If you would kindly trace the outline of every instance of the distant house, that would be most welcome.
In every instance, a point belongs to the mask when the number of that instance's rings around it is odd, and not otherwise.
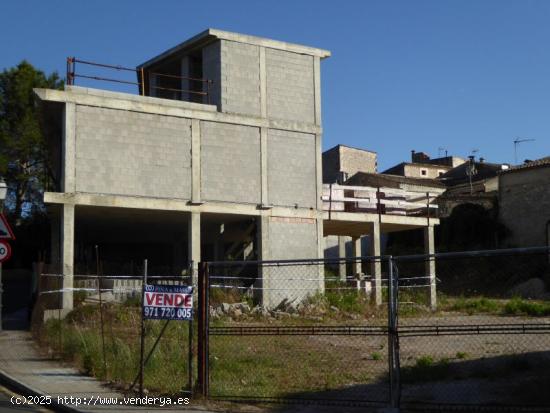
[[[431,159],[430,156],[423,152],[417,152],[413,150],[411,153],[411,162],[403,162],[383,171],[383,174],[397,175],[414,178],[419,178],[434,179],[442,176],[449,171],[465,162],[466,161],[462,158],[451,156],[447,156],[439,158]]]
[[[372,151],[355,148],[340,144],[322,153],[323,175],[323,183],[342,183],[354,175],[359,172],[377,173],[377,153]]]
[[[454,208],[459,205],[470,204],[481,206],[484,210],[496,210],[498,199],[498,173],[509,168],[508,164],[490,163],[481,158],[477,161],[472,158],[443,174],[439,179],[447,188],[444,194],[438,199],[439,211],[439,217],[445,217],[450,216]]]
[[[380,187],[395,188],[407,191],[426,192],[441,194],[446,190],[445,185],[435,179],[429,179],[415,178],[395,175],[359,172],[344,182],[346,185]]]
[[[550,156],[533,161],[500,172],[498,178],[499,220],[509,229],[509,235],[504,241],[504,245],[512,247],[548,246],[550,234]]]

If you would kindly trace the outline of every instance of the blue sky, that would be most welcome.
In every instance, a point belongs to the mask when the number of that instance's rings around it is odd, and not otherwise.
[[[381,170],[409,158],[411,148],[437,155],[440,147],[457,156],[468,156],[474,148],[489,161],[514,162],[513,140],[518,136],[537,139],[519,146],[518,160],[550,156],[550,2],[545,0],[365,1],[280,0],[274,1],[125,1],[47,1],[3,0],[2,5],[0,68],[10,67],[25,59],[46,72],[56,70],[64,74],[66,56],[130,66],[134,66],[209,27],[255,35],[330,49],[333,56],[322,63],[324,143],[325,150],[339,143],[378,151]]]

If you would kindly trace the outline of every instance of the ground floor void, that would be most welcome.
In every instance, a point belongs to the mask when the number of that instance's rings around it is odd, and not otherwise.
[[[73,285],[72,276],[99,273],[106,275],[143,275],[144,259],[148,260],[148,274],[167,276],[189,276],[191,282],[196,283],[198,273],[197,266],[200,261],[252,261],[306,259],[321,259],[325,257],[337,257],[382,256],[384,234],[402,229],[424,228],[426,253],[434,253],[433,227],[436,222],[421,220],[396,221],[395,217],[383,218],[366,214],[324,217],[315,211],[281,214],[262,211],[254,215],[194,210],[181,211],[70,204],[49,204],[48,211],[52,227],[51,246],[46,271],[63,275],[65,292],[60,297],[60,307],[70,309],[73,305],[73,295],[69,292]],[[282,279],[277,271],[263,271],[243,265],[237,275],[249,280],[259,291],[258,300],[262,305],[274,307],[286,298],[299,299],[311,292],[322,291],[324,287],[324,267],[308,270],[307,285],[299,280]],[[382,265],[378,259],[367,263],[359,261],[353,265],[335,265],[342,282],[352,279],[372,279],[371,289],[378,304],[382,304]],[[425,272],[435,280],[435,267],[428,264]],[[435,282],[433,293],[435,307]]]

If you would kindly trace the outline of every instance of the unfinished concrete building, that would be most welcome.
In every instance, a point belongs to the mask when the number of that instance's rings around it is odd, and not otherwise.
[[[399,201],[373,199],[372,188],[328,188],[322,180],[320,61],[331,54],[325,50],[229,32],[209,29],[137,67],[139,95],[66,85],[65,90],[35,89],[44,118],[57,184],[43,195],[53,224],[50,265],[63,275],[65,290],[59,304],[67,310],[73,307],[73,274],[95,273],[95,246],[99,244],[104,274],[138,273],[142,258],[150,259],[150,273],[178,275],[185,272],[197,277],[196,264],[202,260],[272,260],[323,257],[325,236],[352,236],[356,246],[366,234],[372,238],[370,253],[379,257],[381,233],[414,228],[425,228],[427,252],[433,252],[433,227],[439,220],[419,215],[386,213],[375,204],[407,205],[412,198]],[[291,280],[278,280],[278,273],[251,268],[255,286],[262,287],[259,299],[264,306],[274,307],[284,298],[299,299],[308,294],[324,290],[323,266],[310,266]],[[377,303],[382,303],[382,264],[376,260],[368,270],[359,263],[353,271],[373,277]],[[432,296],[435,305],[435,268],[430,261],[426,269],[433,283]],[[75,78],[74,61],[67,80]]]
[[[58,263],[67,287],[72,287],[71,275],[94,259],[94,245],[101,245],[103,261],[128,263],[148,257],[153,267],[160,261],[166,273],[179,274],[192,262],[196,266],[200,260],[317,258],[322,256],[323,221],[321,197],[321,60],[331,55],[326,50],[210,29],[148,61],[137,68],[141,96],[70,86],[62,90],[35,89],[50,131],[49,140],[56,167],[58,187],[46,192],[44,198],[54,224],[51,263]],[[63,296],[62,308],[72,308],[72,293]],[[277,304],[277,297],[263,296],[265,305]],[[323,286],[320,280],[311,284],[313,291]]]

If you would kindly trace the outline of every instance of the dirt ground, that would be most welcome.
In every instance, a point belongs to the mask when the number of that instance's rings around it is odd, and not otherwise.
[[[399,347],[402,380],[402,400],[403,404],[424,403],[428,404],[550,406],[550,332],[539,334],[480,334],[413,336],[400,336]],[[350,369],[363,369],[369,373],[369,379],[363,383],[355,383],[309,394],[314,398],[333,399],[345,399],[347,395],[354,399],[370,400],[370,395],[376,395],[376,399],[387,396],[387,336],[346,336],[312,335],[300,337],[301,343],[308,342],[311,349],[328,349],[335,353],[349,355],[338,359]],[[435,316],[402,318],[399,322],[400,327],[417,326],[443,326],[466,325],[473,326],[533,324],[550,326],[550,317],[529,317],[449,314]],[[288,338],[289,345],[299,337]],[[373,320],[368,320],[367,324],[381,324]],[[362,319],[353,325],[364,324]],[[262,371],[255,371],[260,376]]]

